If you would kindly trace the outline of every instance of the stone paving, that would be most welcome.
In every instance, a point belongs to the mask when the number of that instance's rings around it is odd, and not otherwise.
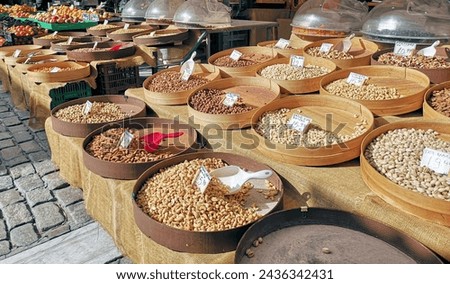
[[[85,209],[82,192],[79,188],[72,187],[65,180],[60,177],[58,168],[51,160],[49,146],[44,129],[32,129],[28,127],[29,112],[15,109],[11,103],[9,93],[0,93],[0,260],[4,259],[57,237],[82,227],[93,222]],[[110,263],[131,263],[127,258],[112,259]]]

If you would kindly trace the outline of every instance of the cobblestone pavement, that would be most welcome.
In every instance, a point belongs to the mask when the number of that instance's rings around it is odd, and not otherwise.
[[[72,187],[66,181],[60,177],[58,168],[51,160],[49,147],[44,129],[35,130],[28,127],[29,112],[17,110],[11,105],[9,93],[0,93],[0,260],[4,259],[57,237],[82,227],[93,222],[85,209],[82,192],[79,188]],[[125,258],[111,260],[111,263],[131,263]]]

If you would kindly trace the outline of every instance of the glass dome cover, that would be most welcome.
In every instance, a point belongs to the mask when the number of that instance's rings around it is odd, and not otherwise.
[[[221,3],[216,0],[188,0],[179,7],[176,12],[173,19],[176,24],[193,25],[198,25],[204,27],[218,25],[228,25],[231,23],[230,8]]]
[[[450,5],[448,1],[444,0],[386,0],[377,6],[368,14],[367,19],[363,25],[362,32],[364,36],[372,40],[381,42],[392,43],[398,40],[417,43],[431,43],[436,40],[440,40],[443,43],[450,41]]]
[[[362,25],[364,17],[367,15],[368,11],[367,3],[360,2],[357,0],[309,0],[302,5],[297,11],[291,23],[292,26],[307,29],[314,29],[349,32],[354,31],[359,31]]]
[[[146,11],[145,15],[145,19],[152,19],[156,20],[167,19],[173,19],[173,17],[175,13],[179,6],[180,6],[186,1],[184,0],[155,0],[151,3]]]
[[[124,7],[121,14],[122,18],[127,18],[144,19],[145,14],[147,9],[149,6],[154,0],[130,0]]]

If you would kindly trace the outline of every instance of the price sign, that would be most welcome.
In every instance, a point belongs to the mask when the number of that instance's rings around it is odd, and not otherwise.
[[[52,14],[54,17],[57,13],[57,9],[55,9],[57,8],[53,9]]]
[[[239,99],[240,96],[238,94],[232,93],[227,93],[225,96],[224,101],[223,99],[223,104],[228,107],[233,107]]]
[[[404,56],[410,56],[416,48],[416,44],[415,43],[401,42],[397,41],[395,42],[394,53],[395,55]]]
[[[92,7],[88,9],[88,12],[93,12],[94,10]]]
[[[211,180],[211,176],[210,175],[204,166],[201,166],[198,171],[194,179],[193,183],[199,190],[202,194],[204,193],[209,184]]]
[[[60,71],[62,69],[58,67],[53,67],[50,71],[50,73],[56,73]]]
[[[99,20],[99,16],[96,14],[91,14],[90,16],[90,20],[96,22],[100,21]]]
[[[291,55],[290,58],[290,65],[294,67],[301,68],[305,67],[304,66],[304,57],[302,56],[295,55]]]
[[[277,42],[274,47],[277,48],[281,49],[285,49],[290,46],[290,41],[282,38],[280,38]]]
[[[83,13],[82,16],[83,21],[85,22],[90,20],[90,15],[86,13]]]
[[[67,44],[71,45],[70,44],[72,43],[73,39],[73,38],[74,37],[70,36],[67,41]]]
[[[94,42],[93,49],[97,48],[98,42],[96,42],[98,41]]]
[[[123,29],[127,30],[129,28],[130,24],[128,24],[128,23],[124,25]]]
[[[93,103],[88,100],[87,100],[82,109],[82,112],[84,116],[88,115],[90,112],[92,108],[93,104]]]
[[[132,134],[127,130],[125,130],[122,134],[119,140],[118,146],[122,147],[123,148],[128,148],[134,138],[134,135]]]
[[[52,36],[56,36],[58,33],[58,31],[54,31],[56,32],[53,32]]]
[[[14,51],[13,56],[14,58],[18,58],[21,53],[21,50],[18,49]]]
[[[327,53],[326,54],[330,52],[330,51],[333,46],[333,44],[329,43],[323,43],[320,47],[319,52],[323,53]]]
[[[103,25],[106,25],[110,22],[108,20],[104,20]]]
[[[237,50],[233,50],[233,51],[230,56],[231,59],[235,61],[238,61],[243,54]]]
[[[292,129],[294,129],[303,133],[307,130],[309,126],[312,121],[312,119],[308,117],[296,113],[292,115],[292,116],[288,122],[288,126]]]
[[[69,8],[72,9],[74,8],[74,4],[72,4],[72,6],[71,4]]]
[[[352,72],[351,71],[349,75],[347,78],[346,82],[349,84],[355,85],[360,87],[368,80],[368,76],[367,76],[360,74]]]
[[[185,68],[182,74],[181,79],[183,81],[188,81],[193,72],[193,70],[189,68]]]
[[[429,148],[425,148],[422,154],[421,163],[420,161],[420,166],[424,166],[440,174],[449,174],[450,172],[450,153],[440,151]]]

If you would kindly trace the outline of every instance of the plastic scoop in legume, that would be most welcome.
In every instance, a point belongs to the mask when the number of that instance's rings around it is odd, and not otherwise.
[[[118,44],[113,46],[108,50],[113,51],[118,51],[122,46],[122,44]]]
[[[231,165],[216,169],[210,172],[210,175],[219,179],[223,184],[227,186],[229,190],[229,194],[234,194],[240,191],[245,182],[251,179],[267,179],[274,173],[270,170],[263,170],[255,172],[247,172],[241,169],[240,167]]]
[[[439,39],[430,46],[422,49],[417,52],[418,55],[421,55],[429,57],[433,57],[436,53],[436,48],[440,43]]]
[[[144,149],[148,152],[152,153],[156,151],[161,143],[165,138],[175,138],[180,136],[184,134],[183,132],[175,132],[166,134],[159,132],[155,132],[148,134],[141,137],[140,138],[144,143]]]

